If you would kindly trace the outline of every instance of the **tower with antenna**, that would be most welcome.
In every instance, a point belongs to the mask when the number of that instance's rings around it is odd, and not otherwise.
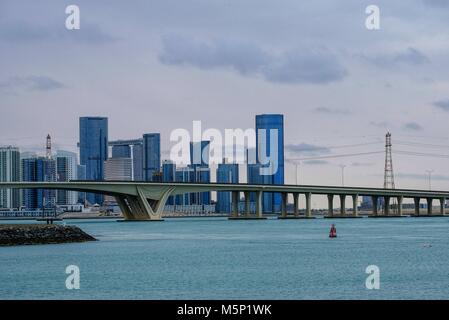
[[[46,157],[47,159],[51,159],[52,158],[51,147],[51,138],[50,134],[48,134],[46,140]]]
[[[385,151],[385,158],[384,181],[384,188],[387,189],[395,189],[394,174],[393,170],[392,151],[391,133],[387,132],[386,136]],[[393,197],[393,205],[392,203],[393,212],[396,213],[396,201]],[[384,212],[385,210],[385,206],[386,204],[384,202],[383,207]]]

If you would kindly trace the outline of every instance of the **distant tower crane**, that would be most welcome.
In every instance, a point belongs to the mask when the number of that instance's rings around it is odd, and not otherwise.
[[[384,181],[384,188],[387,189],[395,189],[394,174],[393,170],[392,151],[391,133],[387,132],[386,136],[385,153],[385,158]],[[394,197],[392,206],[394,213],[396,213],[397,205],[396,199]],[[384,201],[383,210],[385,210],[385,206],[386,204]]]

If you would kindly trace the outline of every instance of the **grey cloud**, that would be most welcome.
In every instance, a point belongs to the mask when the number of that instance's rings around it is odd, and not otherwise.
[[[415,131],[419,131],[423,130],[423,128],[422,126],[415,122],[411,122],[404,124],[404,126],[403,127],[408,130]]]
[[[159,57],[160,61],[165,64],[172,65],[191,65],[203,69],[211,69],[219,67],[229,67],[243,74],[257,73],[261,66],[266,65],[270,60],[270,55],[252,44],[216,42],[211,44],[200,42],[176,35],[164,36],[162,40],[163,48],[163,52]]]
[[[50,77],[46,76],[42,76],[30,75],[32,76],[21,77],[15,76],[8,79],[4,81],[0,82],[0,90],[5,91],[25,90],[32,91],[47,91],[51,90],[64,88],[65,86],[64,84]]]
[[[313,155],[326,154],[330,153],[330,149],[326,147],[304,143],[299,143],[301,144],[289,144],[285,146],[285,148],[288,152],[300,154]]]
[[[181,65],[197,67],[201,69],[230,68],[243,75],[262,76],[265,80],[278,83],[305,84],[324,84],[342,80],[347,74],[346,70],[334,55],[326,51],[295,50],[278,53],[272,53],[253,44],[249,43],[223,41],[203,42],[176,35],[162,37],[162,51],[159,56],[160,62],[169,65]]]
[[[335,56],[327,52],[316,52],[296,51],[294,52],[288,52],[280,56],[271,64],[264,67],[263,72],[265,78],[269,81],[283,83],[300,83],[323,84],[340,81],[348,75],[347,70],[340,64]]]
[[[362,56],[363,59],[378,67],[384,68],[388,68],[400,66],[413,66],[425,64],[430,62],[430,59],[421,52],[414,48],[410,47],[403,51],[391,54],[387,54],[370,57],[368,56]]]
[[[326,107],[318,107],[312,110],[317,113],[336,115],[347,115],[352,113],[348,110],[344,109],[334,109]]]
[[[434,106],[445,111],[448,111],[449,113],[449,99],[445,99],[447,100],[442,100],[434,102],[433,105]]]

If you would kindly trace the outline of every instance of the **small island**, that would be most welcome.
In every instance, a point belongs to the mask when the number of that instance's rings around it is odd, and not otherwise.
[[[96,239],[83,231],[78,226],[69,226],[53,224],[0,224],[0,246],[30,245],[35,244],[47,244],[70,243],[77,242],[96,241]]]

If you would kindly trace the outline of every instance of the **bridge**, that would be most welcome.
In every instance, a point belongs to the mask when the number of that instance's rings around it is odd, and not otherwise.
[[[435,215],[432,211],[433,200],[439,200],[440,208],[438,215],[445,215],[445,202],[449,197],[449,191],[440,191],[354,187],[319,186],[309,185],[265,185],[243,184],[203,183],[184,183],[174,182],[166,183],[144,182],[104,181],[73,181],[69,182],[0,182],[0,189],[55,189],[98,193],[115,197],[118,204],[126,220],[139,220],[158,221],[162,220],[162,215],[167,199],[171,196],[189,193],[216,191],[227,191],[232,193],[232,208],[231,219],[248,218],[263,219],[262,206],[262,196],[264,192],[273,192],[282,194],[281,213],[280,218],[312,218],[311,199],[313,195],[326,195],[328,199],[328,217],[359,217],[357,200],[359,196],[371,196],[373,200],[373,209],[372,216],[403,216],[403,199],[408,198],[414,199],[414,208],[416,217],[420,215],[420,199],[427,199],[427,215]],[[305,194],[305,215],[299,216],[299,194]],[[293,215],[287,215],[288,194],[293,194],[294,206]],[[243,216],[239,215],[238,204],[240,200],[240,191],[244,194],[245,208]],[[250,193],[255,193],[256,207],[255,214],[250,213]],[[351,214],[346,212],[345,203],[347,197],[352,197],[353,208]],[[340,212],[334,215],[333,198],[337,196],[340,200]],[[391,199],[397,199],[397,212],[393,213],[390,207]],[[378,203],[379,198],[384,198],[385,205],[383,212],[379,212]]]

